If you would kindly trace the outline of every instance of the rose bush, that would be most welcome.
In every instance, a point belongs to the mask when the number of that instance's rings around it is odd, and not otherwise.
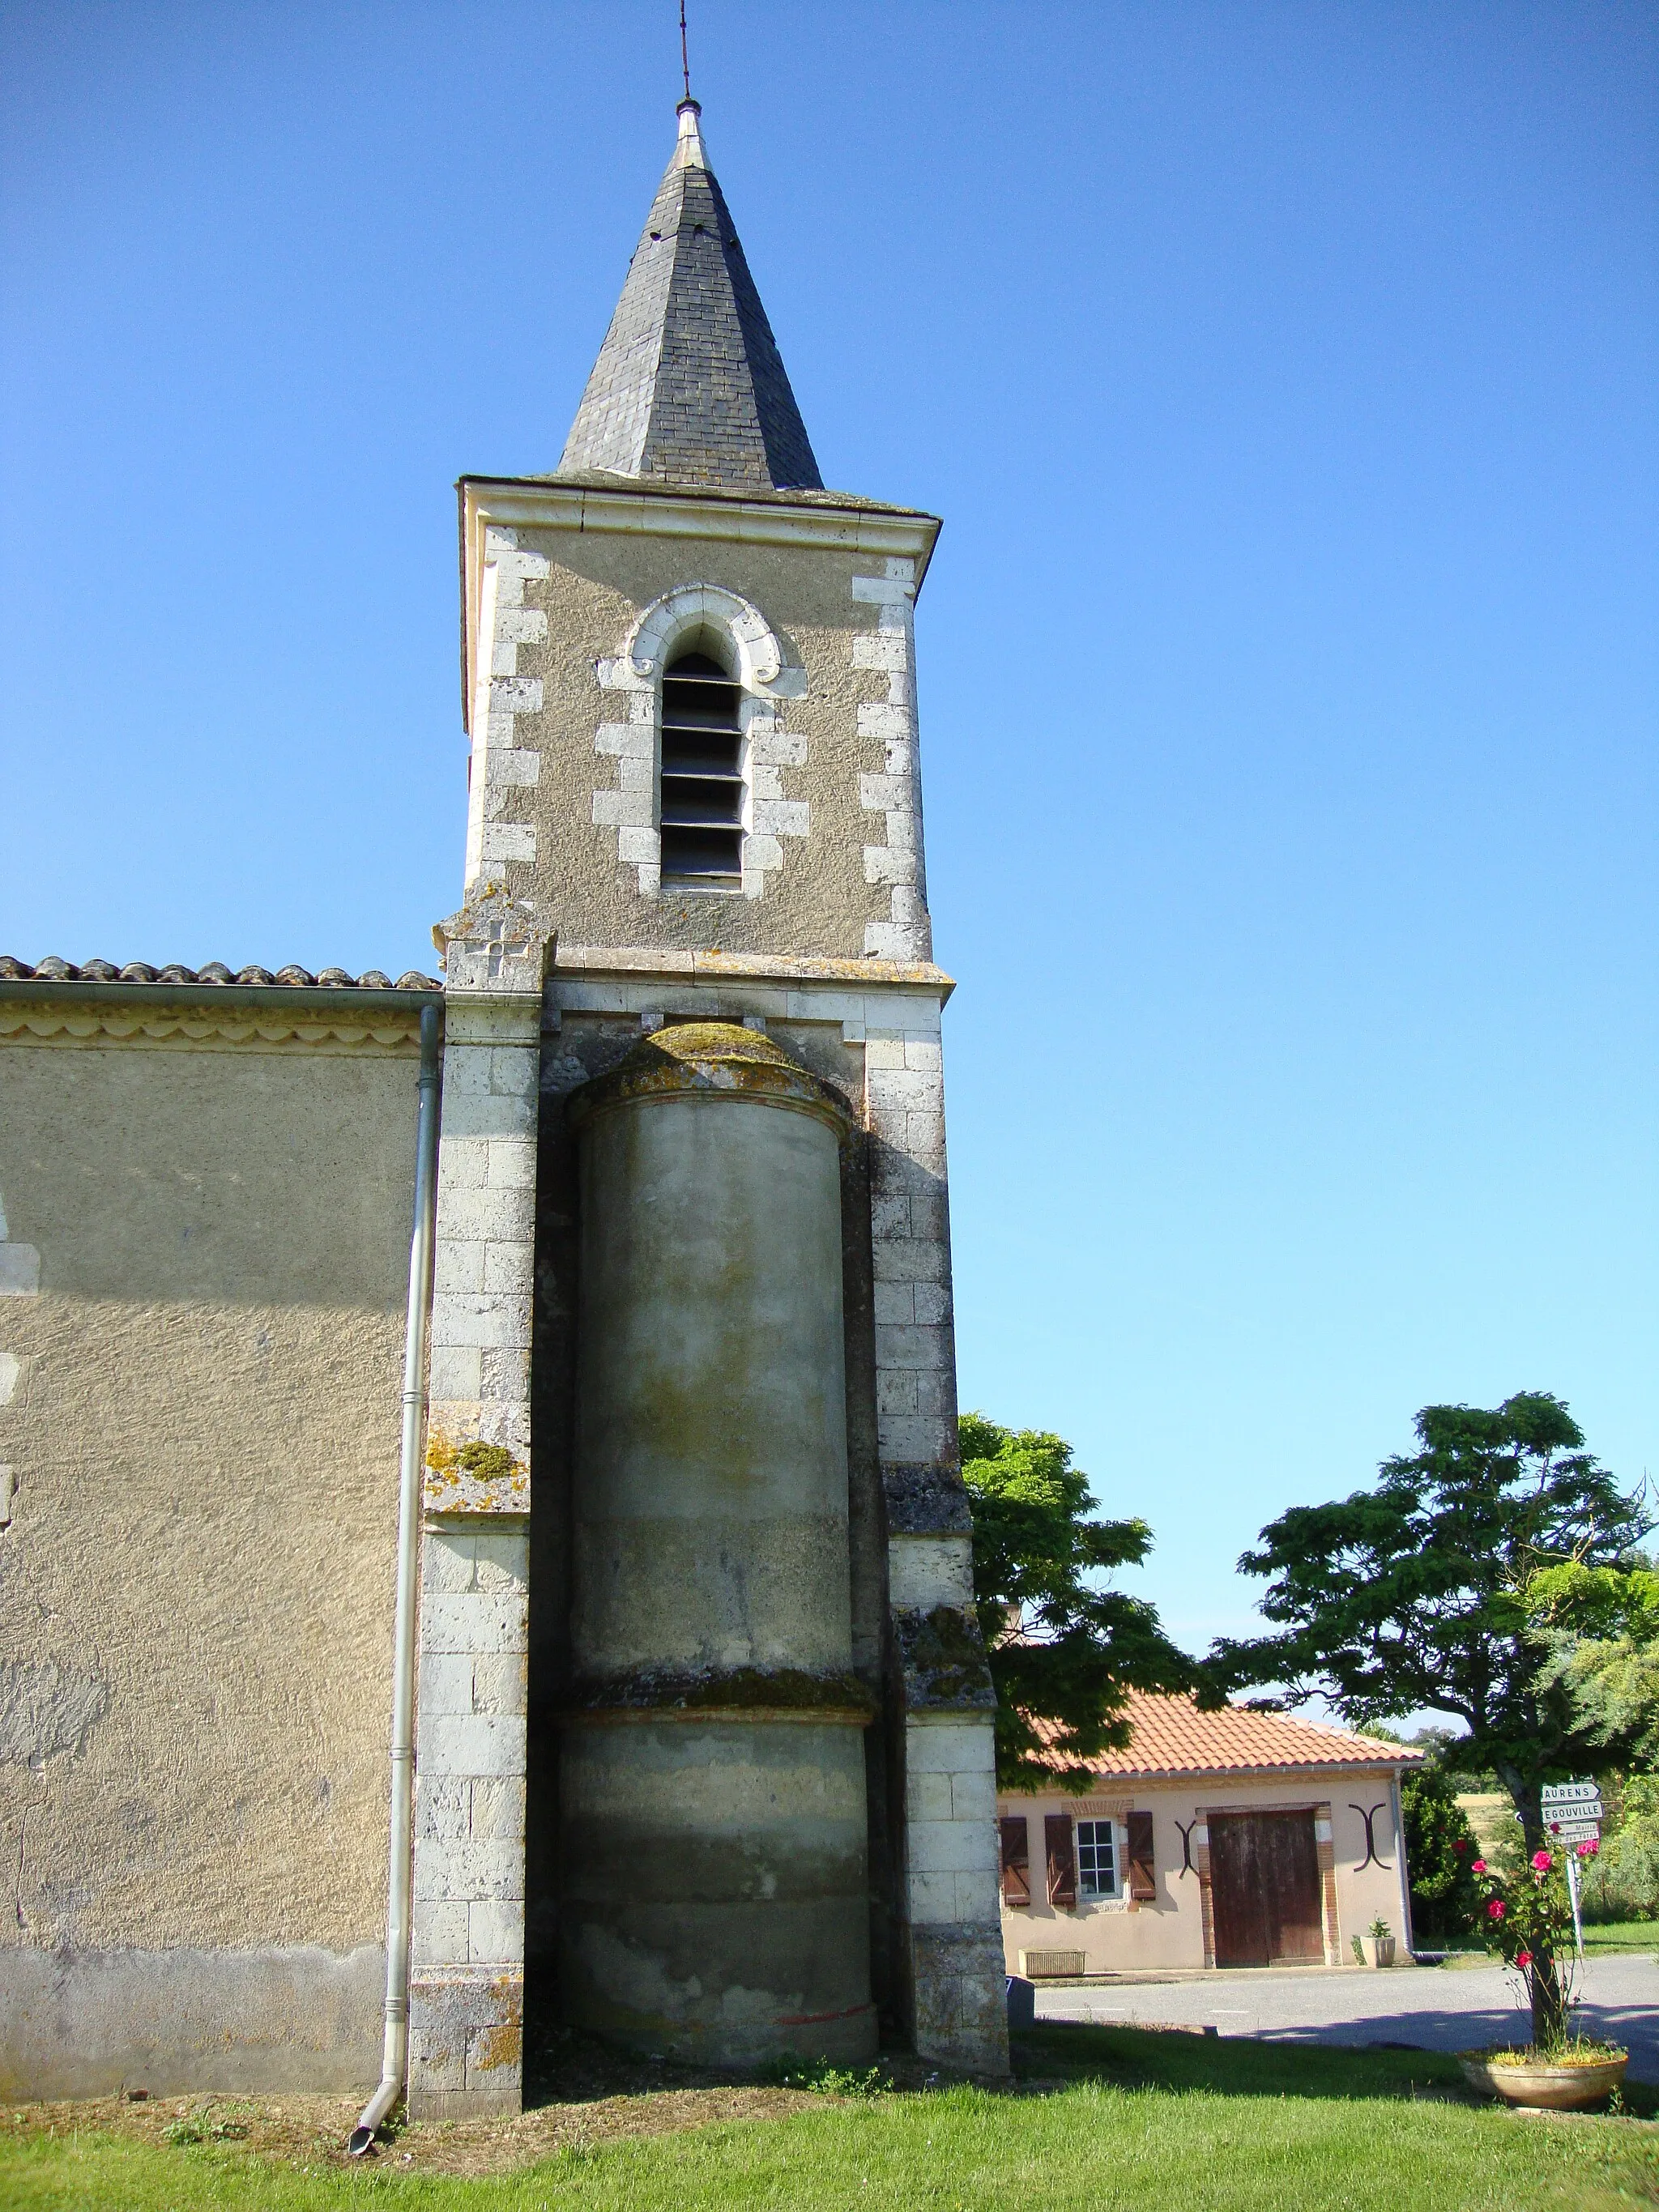
[[[1566,2041],[1575,1969],[1571,1899],[1563,1852],[1539,1850],[1521,1877],[1507,1884],[1481,1859],[1474,1860],[1470,1869],[1484,1890],[1487,1942],[1519,1976],[1531,2011],[1534,2047],[1543,2055],[1558,2049]],[[1595,1856],[1595,1844],[1579,1844],[1576,1856],[1586,1860]]]

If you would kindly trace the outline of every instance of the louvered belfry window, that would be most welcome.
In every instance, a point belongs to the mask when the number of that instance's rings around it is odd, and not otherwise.
[[[685,652],[669,665],[663,675],[659,813],[663,883],[725,890],[741,889],[741,846],[744,787],[741,764],[740,684],[705,653]]]

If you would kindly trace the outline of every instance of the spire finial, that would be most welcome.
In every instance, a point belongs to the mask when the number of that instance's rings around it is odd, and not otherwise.
[[[679,167],[707,167],[707,158],[699,131],[700,103],[691,95],[686,21],[686,0],[680,0],[679,10],[684,96],[677,107],[678,133],[674,161]]]

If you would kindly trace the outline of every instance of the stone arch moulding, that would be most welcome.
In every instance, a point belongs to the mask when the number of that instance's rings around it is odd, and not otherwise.
[[[636,868],[640,894],[650,899],[661,895],[661,844],[656,811],[658,697],[663,670],[679,648],[705,629],[716,629],[731,641],[744,695],[740,708],[747,766],[741,890],[750,899],[763,897],[768,876],[783,863],[783,839],[810,836],[810,805],[805,799],[785,797],[782,772],[805,765],[805,738],[781,726],[782,702],[806,696],[805,668],[751,603],[720,586],[693,582],[664,594],[641,612],[615,658],[597,662],[600,690],[629,696],[616,702],[597,732],[595,750],[614,761],[617,781],[592,792],[592,822],[616,830],[618,862]]]
[[[679,586],[658,599],[641,614],[625,641],[623,655],[636,678],[653,683],[683,638],[711,624],[730,636],[739,660],[737,672],[746,689],[781,697],[800,696],[805,688],[805,674],[755,605],[737,594],[715,585],[700,583]]]

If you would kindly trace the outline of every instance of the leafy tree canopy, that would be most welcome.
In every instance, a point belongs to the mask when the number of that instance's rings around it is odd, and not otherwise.
[[[1541,1840],[1538,1792],[1544,1781],[1594,1770],[1607,1756],[1581,1724],[1571,1694],[1560,1682],[1540,1678],[1539,1646],[1527,1590],[1543,1570],[1574,1561],[1588,1571],[1620,1567],[1650,1523],[1638,1499],[1627,1497],[1590,1454],[1565,1403],[1546,1393],[1523,1393],[1490,1411],[1462,1406],[1429,1406],[1416,1417],[1417,1452],[1383,1462],[1376,1486],[1328,1505],[1294,1508],[1270,1524],[1239,1568],[1270,1582],[1259,1609],[1279,1632],[1261,1638],[1218,1642],[1211,1662],[1229,1686],[1277,1686],[1291,1702],[1321,1692],[1351,1723],[1361,1727],[1426,1708],[1454,1715],[1465,1724],[1467,1758],[1497,1772],[1521,1814],[1530,1849]]]
[[[1546,1569],[1533,1577],[1525,1591],[1528,1613],[1543,1652],[1540,1678],[1551,1692],[1563,1694],[1569,1703],[1576,1731],[1599,1752],[1601,1761],[1652,1772],[1659,1765],[1659,1577],[1644,1559],[1620,1566],[1593,1566],[1576,1559]]]
[[[1097,1584],[1093,1578],[1146,1557],[1152,1535],[1145,1521],[1094,1519],[1088,1477],[1073,1465],[1072,1447],[1053,1433],[1005,1429],[980,1413],[967,1413],[959,1422],[963,1472],[972,1506],[975,1592],[999,1702],[996,1723],[999,1785],[1005,1790],[1087,1785],[1090,1759],[1127,1742],[1130,1729],[1124,1711],[1128,1689],[1179,1692],[1202,1686],[1198,1663],[1168,1639],[1150,1602]],[[1033,1717],[1054,1723],[1058,1731],[1044,1751]]]
[[[1579,1557],[1539,1569],[1528,1580],[1525,1592],[1528,1613],[1542,1630],[1603,1639],[1627,1637],[1644,1641],[1659,1637],[1659,1574],[1640,1553],[1630,1553],[1619,1565],[1590,1565]]]

